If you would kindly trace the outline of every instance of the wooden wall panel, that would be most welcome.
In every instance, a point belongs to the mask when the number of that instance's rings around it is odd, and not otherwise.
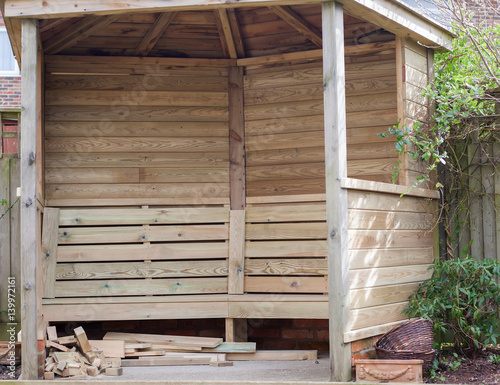
[[[46,174],[46,198],[49,205],[85,205],[84,199],[95,205],[99,198],[118,205],[122,202],[141,204],[145,199],[164,198],[179,198],[187,203],[194,203],[201,197],[206,203],[213,199],[229,202],[229,139],[228,116],[228,83],[226,67],[157,66],[146,71],[147,65],[139,66],[135,59],[116,61],[114,66],[105,58],[64,59],[49,56],[46,83]],[[93,69],[98,71],[106,65],[108,75],[92,74]],[[113,22],[105,32],[110,33],[122,27]],[[143,73],[133,76],[125,75],[141,69]]]

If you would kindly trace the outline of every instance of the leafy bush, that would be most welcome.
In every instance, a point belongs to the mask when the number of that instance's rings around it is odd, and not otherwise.
[[[450,334],[454,337],[455,349],[463,349],[475,357],[484,345],[497,344],[497,339],[500,335],[496,330],[498,326],[497,311],[500,304],[500,286],[498,282],[500,275],[500,264],[494,259],[475,260],[470,256],[435,262],[432,267],[434,269],[432,277],[421,284],[416,293],[410,297],[409,306],[404,312],[410,317],[422,317],[432,320],[437,341],[442,340],[445,335]]]

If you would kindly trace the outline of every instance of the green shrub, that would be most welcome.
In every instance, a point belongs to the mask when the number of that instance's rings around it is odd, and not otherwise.
[[[469,256],[436,262],[430,267],[434,269],[432,277],[421,284],[416,293],[411,296],[408,308],[403,311],[411,317],[421,317],[429,319],[433,322],[436,340],[442,340],[445,335],[453,335],[455,347],[476,356],[483,345],[496,344],[500,334],[496,332],[498,324],[498,316],[497,312],[500,302],[500,286],[498,282],[500,275],[500,264],[495,260],[490,259],[476,260]]]

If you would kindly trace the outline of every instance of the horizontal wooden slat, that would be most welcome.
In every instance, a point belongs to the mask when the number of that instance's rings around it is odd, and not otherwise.
[[[388,211],[361,210],[351,209],[348,214],[349,218],[349,229],[368,229],[372,230],[377,229],[383,230],[387,229],[418,230],[431,229],[433,224],[433,215],[430,213],[394,212]]]
[[[118,226],[96,227],[78,227],[60,228],[58,236],[59,244],[94,244],[117,243],[129,243],[149,241],[151,242],[160,241],[224,240],[228,239],[228,225],[179,225],[177,226],[151,226],[147,227],[139,226]]]
[[[403,266],[407,265],[430,264],[434,258],[434,254],[432,246],[427,247],[405,248],[373,249],[349,250],[350,268],[353,269],[370,269],[380,267]]]
[[[418,53],[411,49],[405,47],[404,51],[405,63],[406,66],[410,66],[422,72],[427,72],[428,65],[427,60],[427,53],[423,54],[422,56],[423,51]]]
[[[250,106],[262,104],[279,103],[296,102],[306,100],[323,99],[323,88],[321,79],[318,78],[317,82],[297,86],[292,84],[285,87],[278,87],[259,89],[246,89],[244,95],[245,101],[245,105]]]
[[[341,183],[342,187],[347,189],[354,190],[367,191],[374,194],[381,193],[393,194],[405,199],[409,197],[415,197],[437,199],[439,198],[439,192],[436,190],[392,184],[362,181],[350,178],[342,178]],[[422,203],[425,200],[421,200]]]
[[[352,270],[350,272],[350,285],[351,289],[355,289],[396,284],[401,284],[424,281],[432,276],[432,271],[428,268],[432,265],[414,265],[410,266],[406,265],[404,266],[398,266],[368,269]]]
[[[277,149],[261,151],[247,151],[246,156],[246,162],[248,169],[260,166],[267,166],[269,167],[275,165],[279,166],[297,163],[299,164],[324,162],[324,147],[307,147],[303,148],[293,147]],[[265,144],[267,147],[267,140],[265,140]],[[309,135],[309,133],[304,133],[304,135]]]
[[[392,322],[356,330],[344,333],[344,342],[346,343],[364,339],[375,336],[379,336],[384,334],[396,327],[408,321],[408,319],[403,319],[403,320]]]
[[[56,297],[98,297],[102,296],[143,295],[149,294],[158,295],[190,294],[210,293],[223,293],[227,292],[227,278],[184,278],[182,279],[164,279],[142,280],[93,280],[71,281],[56,281],[55,286],[55,293]]]
[[[425,198],[421,198],[409,196],[400,197],[399,195],[374,192],[353,191],[349,191],[348,196],[349,209],[365,209],[372,210],[395,211],[417,212],[424,213],[432,212],[432,206]]]
[[[251,121],[252,120],[257,120],[274,119],[294,117],[311,116],[317,115],[323,113],[323,99],[304,100],[297,102],[290,102],[271,104],[259,104],[245,107],[245,120]]]
[[[393,285],[370,288],[350,290],[351,309],[358,309],[366,307],[376,306],[405,301],[408,300],[409,296],[416,291],[420,283],[416,282],[417,283],[411,283],[399,285]]]
[[[105,279],[155,278],[196,277],[227,276],[227,260],[204,261],[200,260],[195,263],[183,261],[181,262],[124,262],[112,263],[108,262],[102,263],[58,263],[56,267],[56,280]]]
[[[48,206],[65,207],[79,207],[83,206],[88,207],[101,207],[106,206],[110,207],[125,206],[142,206],[146,205],[150,206],[165,205],[169,206],[174,205],[229,205],[229,197],[198,197],[193,194],[191,196],[171,197],[169,198],[164,196],[156,197],[143,197],[139,196],[135,197],[121,198],[118,199],[111,196],[104,197],[78,198],[46,198],[44,203]]]
[[[248,139],[252,136],[259,135],[282,134],[298,132],[321,131],[324,125],[323,118],[323,114],[310,116],[286,117],[278,119],[259,120],[249,121],[245,121],[245,130],[246,138]]]
[[[408,301],[401,302],[392,304],[377,306],[360,309],[351,310],[351,330],[355,330],[373,326],[391,322],[399,321],[408,318],[407,314],[402,314],[402,312],[408,305]]]
[[[145,121],[153,122],[170,121],[226,121],[228,117],[227,107],[178,107],[164,106],[160,107],[152,106],[144,106],[126,105],[124,106],[117,106],[112,108],[108,106],[63,106],[48,106],[45,110],[46,121],[104,121],[108,120],[113,121],[136,121],[140,122]]]
[[[53,152],[66,153],[112,153],[121,152],[125,153],[132,152],[148,153],[155,152],[190,152],[188,151],[201,152],[210,151],[215,152],[228,150],[228,138],[223,138],[197,137],[198,138],[172,137],[129,138],[123,137],[104,138],[96,137],[51,137],[46,140],[45,145],[45,150],[49,153]]]
[[[317,221],[326,221],[326,208],[324,203],[315,203],[311,204],[278,205],[254,206],[246,207],[246,223],[269,222],[278,222]]]
[[[307,301],[299,302],[270,302],[263,301],[259,302],[229,302],[229,318],[254,318],[303,319],[328,319],[329,315],[328,308],[328,302],[311,302]]]
[[[303,164],[275,165],[271,166],[263,166],[247,167],[246,172],[246,178],[247,182],[266,180],[293,179],[295,178],[300,179],[323,178],[325,174],[324,163],[305,163]]]
[[[419,230],[349,230],[349,249],[366,248],[371,248],[406,247],[411,248],[427,246],[432,246],[435,238],[431,232]]]
[[[317,241],[276,241],[254,242],[246,242],[245,251],[245,256],[253,258],[284,257],[326,257],[327,254],[326,241],[319,240]]]
[[[185,208],[173,207],[158,209],[154,208],[142,209],[135,209],[131,208],[121,209],[66,209],[60,210],[59,225],[65,226],[115,225],[162,224],[197,223],[222,223],[229,222],[229,208],[220,207]]]
[[[321,259],[313,259],[311,258],[305,259],[252,259],[247,258],[245,262],[245,274],[248,275],[327,275],[327,261],[325,258]]]
[[[228,97],[226,92],[190,91],[156,91],[148,90],[147,92],[125,91],[77,90],[79,91],[60,89],[58,90],[47,90],[45,94],[45,102],[47,106],[108,106],[114,109],[121,105],[126,106],[179,106],[183,107],[200,106],[200,107],[207,106],[222,107],[228,105]]]
[[[380,126],[387,126],[387,127],[395,125],[398,121],[397,109],[388,109],[386,110],[365,111],[359,112],[352,112],[346,114],[346,122],[347,128],[368,127],[375,125]]]
[[[319,81],[317,80],[322,78],[322,73],[323,71],[321,63],[313,63],[304,68],[292,71],[280,70],[282,71],[269,71],[266,73],[249,73],[245,78],[245,87],[253,89],[286,86],[292,85],[308,84]]]
[[[140,168],[140,183],[159,183],[208,182],[213,183],[222,182],[229,183],[229,167],[224,168]]]
[[[257,197],[247,197],[247,205],[256,205],[279,204],[283,203],[304,202],[326,202],[326,193],[319,194],[306,194],[284,195],[265,196]]]
[[[315,179],[307,179],[299,180],[301,179],[283,180],[279,179],[277,180],[251,181],[247,183],[247,197],[256,197],[280,195],[320,194],[325,193],[325,178],[317,178]]]
[[[246,276],[244,288],[245,292],[250,293],[266,292],[283,293],[324,293],[328,292],[327,277],[264,277]]]
[[[85,200],[94,199],[102,199],[101,205],[114,205],[118,203],[106,203],[106,199],[111,200],[137,198],[135,202],[128,202],[121,203],[121,205],[160,204],[182,204],[176,202],[174,198],[179,198],[179,202],[186,198],[227,198],[229,195],[229,183],[168,183],[160,184],[155,184],[47,184],[45,191],[47,202],[60,200],[81,199],[81,205],[74,201],[72,206],[86,205]],[[169,201],[154,201],[150,203],[140,203],[148,198],[173,198]],[[188,204],[220,203],[222,202],[204,202],[200,199],[199,201],[184,202]],[[49,203],[48,205],[56,206],[58,205]]]
[[[108,245],[68,246],[62,245],[58,246],[57,262],[85,262],[118,261],[157,260],[198,259],[228,258],[228,245],[224,242],[212,242],[208,243],[200,242],[192,243],[187,242],[183,243],[151,244],[115,245]]]
[[[175,319],[208,318],[228,318],[228,307],[227,303],[221,302],[203,302],[185,303],[182,307],[175,303],[143,303],[139,300],[131,305],[126,307],[121,303],[114,304],[104,303],[92,303],[92,313],[89,315],[89,307],[80,304],[70,305],[43,305],[42,309],[45,319],[49,322],[62,321],[66,322],[86,320],[100,321],[101,320],[125,320]]]
[[[180,152],[158,153],[145,152],[133,153],[128,152],[120,153],[101,152],[97,153],[65,152],[67,153],[45,153],[45,168],[83,167],[104,168],[113,167],[169,167],[173,168],[182,167],[207,168],[216,167],[226,167],[229,163],[229,150],[218,152]]]
[[[326,239],[327,234],[326,223],[322,222],[314,222],[310,223],[283,223],[261,224],[246,224],[246,240],[275,240],[284,239],[282,240],[291,239],[289,240],[298,239]]]
[[[45,183],[139,183],[139,168],[94,168],[88,167],[86,168],[58,168],[54,169],[48,168],[45,171]]]

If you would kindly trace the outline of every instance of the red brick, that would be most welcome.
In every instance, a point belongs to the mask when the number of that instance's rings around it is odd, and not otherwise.
[[[297,319],[293,321],[293,323],[295,327],[304,328],[327,328],[329,327],[329,323],[328,319]]]
[[[197,334],[196,330],[190,329],[191,330],[185,329],[177,329],[175,330],[171,330],[163,334],[173,335],[182,336],[197,336]]]
[[[370,338],[351,342],[351,352],[356,353],[354,352],[359,352],[365,349],[372,347],[372,339]]]
[[[361,359],[361,355],[358,353],[351,355],[351,366],[355,366],[355,364],[356,360]]]
[[[304,350],[309,350],[328,351],[329,349],[329,342],[323,341],[297,341],[296,346],[297,344],[297,349]]]
[[[285,339],[313,339],[314,337],[314,333],[312,330],[302,329],[283,329],[282,332],[282,337]]]
[[[214,325],[214,320],[212,319],[188,319],[186,320],[178,320],[178,326],[180,329],[184,328],[191,329],[191,328],[195,329],[199,329],[212,328]]]
[[[102,329],[104,330],[111,331],[130,330],[139,329],[140,327],[140,322],[138,321],[109,321],[107,322],[103,322],[102,325]]]
[[[142,321],[141,324],[141,329],[158,330],[165,331],[163,330],[170,329],[176,329],[177,327],[177,320],[171,319],[167,320],[154,320]]]
[[[45,351],[45,340],[37,340],[37,348],[38,352],[40,352]]]
[[[280,337],[280,329],[252,329],[248,332],[249,337],[256,338],[270,338],[279,339]]]
[[[329,330],[316,330],[316,339],[321,340],[329,340]]]
[[[201,331],[200,329],[198,335],[201,337],[207,337],[224,338],[225,334],[225,331],[222,329],[202,329]]]
[[[290,340],[286,341],[282,340],[268,340],[263,342],[263,349],[272,350],[288,350],[295,349],[296,345],[295,341]]]

